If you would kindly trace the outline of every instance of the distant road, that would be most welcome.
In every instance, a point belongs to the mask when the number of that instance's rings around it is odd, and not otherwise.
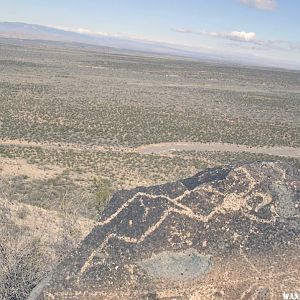
[[[242,145],[223,143],[211,143],[189,142],[177,142],[163,143],[143,145],[136,148],[125,147],[109,146],[86,145],[82,144],[68,143],[32,142],[17,140],[0,140],[0,145],[28,147],[39,147],[47,149],[69,149],[82,151],[87,150],[91,150],[107,152],[116,152],[137,153],[147,155],[147,154],[168,155],[175,151],[207,151],[230,152],[244,152],[253,153],[296,158],[300,159],[300,148],[286,147],[253,147]]]
[[[54,142],[37,142],[33,141],[17,140],[1,140],[0,138],[0,146],[3,145],[11,146],[28,147],[37,147],[45,149],[63,149],[68,150],[66,149],[82,151],[87,150],[91,150],[107,152],[111,151],[112,152],[135,152],[135,148],[123,147],[109,146],[89,145],[76,143]]]
[[[187,142],[178,142],[174,143],[163,143],[140,146],[134,150],[141,154],[160,154],[168,152],[179,151],[209,151],[232,152],[243,152],[256,153],[287,157],[300,158],[300,148],[286,147],[253,147],[242,145],[222,143],[209,143]]]

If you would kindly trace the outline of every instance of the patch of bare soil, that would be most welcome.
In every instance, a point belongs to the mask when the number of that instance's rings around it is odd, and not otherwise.
[[[175,142],[173,143],[164,143],[145,145],[136,148],[135,151],[141,154],[160,154],[177,151],[208,151],[231,152],[241,152],[258,153],[279,156],[289,157],[300,158],[300,148],[286,147],[251,147],[244,145],[233,144],[221,143],[208,143],[186,142]]]
[[[0,157],[0,177],[9,177],[20,176],[24,175],[29,177],[32,179],[38,179],[42,180],[52,178],[56,176],[61,173],[64,169],[57,166],[45,166],[42,168],[35,165],[29,164],[23,159],[13,159]]]
[[[62,244],[65,238],[76,244],[86,236],[91,230],[94,225],[94,221],[86,218],[76,216],[67,215],[54,211],[46,210],[42,208],[18,202],[13,202],[2,199],[0,199],[0,209],[1,221],[0,221],[2,228],[7,227],[16,227],[22,229],[23,237],[28,237],[37,239],[41,245],[46,249],[45,253],[50,254],[51,260],[55,260],[56,253],[55,255],[57,245]]]
[[[267,147],[252,147],[245,145],[222,143],[212,143],[190,142],[177,142],[161,143],[144,145],[134,148],[126,147],[89,145],[85,145],[72,143],[49,143],[31,142],[20,140],[0,140],[0,145],[32,147],[38,147],[52,149],[62,149],[85,150],[87,149],[100,151],[111,152],[137,153],[142,154],[154,154],[166,156],[175,151],[197,151],[202,152],[206,151],[229,152],[244,152],[279,156],[296,158],[300,158],[300,148],[289,147],[285,146]]]
[[[88,145],[72,143],[68,143],[60,142],[62,143],[48,142],[35,142],[31,141],[31,142],[23,140],[0,140],[0,145],[14,146],[27,147],[39,147],[45,149],[60,149],[81,150],[91,150],[102,151],[123,152],[134,152],[134,148],[122,147],[110,146]]]

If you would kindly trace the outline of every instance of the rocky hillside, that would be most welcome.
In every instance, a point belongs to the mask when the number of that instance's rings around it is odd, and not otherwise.
[[[76,251],[58,267],[55,273],[39,285],[31,295],[31,299],[275,299],[282,299],[282,293],[291,293],[300,292],[300,172],[291,165],[277,162],[260,162],[205,170],[190,178],[164,185],[117,192],[104,212],[101,220]]]

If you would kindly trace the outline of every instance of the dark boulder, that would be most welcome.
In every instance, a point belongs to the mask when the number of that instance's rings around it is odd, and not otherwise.
[[[163,185],[117,192],[102,215],[101,220],[77,250],[61,264],[53,274],[32,293],[31,299],[223,299],[282,299],[284,293],[300,293],[300,253],[299,249],[300,225],[300,171],[288,164],[277,162],[259,162],[248,164],[222,167],[203,171],[191,178]]]

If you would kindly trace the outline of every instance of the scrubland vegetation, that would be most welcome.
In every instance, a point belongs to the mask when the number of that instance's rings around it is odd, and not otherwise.
[[[2,40],[0,47],[0,232],[0,299],[25,299],[31,290],[88,232],[99,216],[113,191],[124,188],[131,188],[141,185],[153,185],[190,176],[204,168],[241,161],[270,160],[287,160],[300,166],[299,160],[295,159],[248,153],[173,151],[169,153],[144,155],[130,150],[140,145],[164,142],[220,142],[253,146],[279,146],[300,147],[300,73],[291,71],[236,66],[169,58],[128,55],[110,51],[95,51],[76,48],[56,48],[50,43],[45,42],[42,48],[38,43],[21,46]],[[38,215],[48,216],[49,227],[29,223]],[[51,234],[48,240],[41,238],[46,231]],[[24,145],[19,141],[28,141]]]
[[[144,144],[175,141],[224,142],[251,145],[271,145],[300,146],[299,127],[299,94],[300,78],[299,73],[280,70],[268,70],[191,61],[159,58],[151,58],[85,51],[26,47],[27,49],[1,45],[0,68],[1,75],[0,90],[1,109],[0,114],[1,125],[0,139],[23,139],[28,141],[61,142],[103,145],[112,145],[135,146]]]

